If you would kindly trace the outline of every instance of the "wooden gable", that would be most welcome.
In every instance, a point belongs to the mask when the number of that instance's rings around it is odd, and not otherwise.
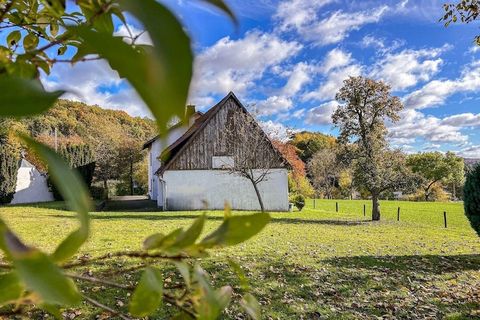
[[[214,169],[212,162],[213,157],[231,157],[237,163],[241,161],[255,153],[253,168],[284,168],[288,166],[286,161],[281,154],[272,144],[267,136],[258,124],[243,106],[233,93],[231,93],[199,119],[186,134],[166,150],[164,166],[159,173],[169,170],[205,170]]]

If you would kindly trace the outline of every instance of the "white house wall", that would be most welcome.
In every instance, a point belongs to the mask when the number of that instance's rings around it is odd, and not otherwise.
[[[13,199],[11,203],[16,204],[28,203],[43,202],[53,201],[55,199],[50,191],[49,191],[47,183],[47,178],[43,175],[34,167],[30,164],[24,160],[22,160],[22,164],[18,171],[17,179],[16,192]]]
[[[166,139],[159,138],[153,142],[149,149],[148,162],[148,171],[149,183],[148,194],[151,199],[157,199],[158,195],[158,178],[155,174],[160,167],[161,163],[158,159],[162,152],[166,148],[173,143],[185,133],[188,128],[184,127],[179,127],[170,131]]]
[[[231,205],[232,209],[243,210],[259,210],[260,208],[255,191],[250,181],[243,177],[230,174],[226,171],[220,170],[169,170],[164,173],[163,178],[166,184],[166,210],[198,210],[203,208],[207,205],[206,209],[217,210],[223,209],[226,201]],[[286,169],[272,169],[269,174],[267,180],[259,183],[258,185],[264,204],[266,210],[271,211],[288,211],[288,178]]]

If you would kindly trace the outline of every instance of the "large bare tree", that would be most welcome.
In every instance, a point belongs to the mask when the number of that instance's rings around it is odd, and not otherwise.
[[[344,81],[344,85],[337,94],[336,99],[341,103],[332,117],[334,125],[340,130],[339,143],[349,145],[350,153],[354,166],[354,179],[356,184],[365,187],[372,195],[372,221],[380,220],[379,198],[381,193],[390,189],[398,189],[410,182],[404,159],[399,151],[389,151],[386,139],[387,131],[385,121],[395,122],[399,120],[399,113],[403,108],[400,98],[390,95],[390,87],[382,81],[376,81],[360,76],[350,78]]]

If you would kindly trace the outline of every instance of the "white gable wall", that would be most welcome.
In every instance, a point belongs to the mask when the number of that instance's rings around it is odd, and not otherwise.
[[[224,170],[168,170],[162,175],[165,182],[166,200],[166,210],[198,210],[202,209],[219,210],[223,210],[226,200],[233,209],[242,210],[260,210],[260,208],[254,188],[250,181],[243,177],[237,175],[231,174]],[[287,169],[271,169],[267,180],[259,183],[258,185],[264,204],[266,211],[288,211],[289,202],[288,199],[288,184]]]
[[[18,171],[17,179],[16,192],[11,203],[16,204],[42,202],[54,201],[53,195],[48,188],[46,176],[41,174],[34,166],[27,161],[23,159],[20,167]]]
[[[159,138],[153,142],[149,148],[148,161],[148,178],[149,176],[148,194],[151,199],[157,199],[158,195],[158,182],[159,184],[158,176],[154,173],[160,168],[161,164],[160,160],[158,159],[162,152],[166,148],[177,140],[185,133],[188,128],[183,126],[170,130],[166,139]]]

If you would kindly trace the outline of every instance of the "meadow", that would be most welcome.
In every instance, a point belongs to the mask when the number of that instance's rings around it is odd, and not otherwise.
[[[272,213],[272,221],[259,235],[242,245],[224,249],[205,259],[201,263],[211,275],[215,285],[234,284],[234,292],[241,292],[237,276],[228,269],[228,258],[237,260],[248,276],[252,291],[261,302],[264,319],[480,319],[480,239],[470,227],[464,215],[462,203],[423,203],[381,201],[382,222],[369,222],[369,201],[323,200],[309,200],[302,212]],[[144,238],[155,232],[167,232],[176,228],[189,225],[200,212],[92,212],[92,236],[82,250],[96,256],[114,251],[139,249]],[[76,225],[74,213],[66,211],[61,203],[46,208],[21,206],[0,208],[0,215],[26,241],[49,251]],[[82,290],[104,303],[126,311],[128,299],[126,292],[79,282]],[[124,260],[98,265],[84,271],[91,275],[115,278],[116,270],[135,265],[140,261]],[[74,315],[75,319],[106,319],[109,315],[83,304],[75,309],[66,310],[67,315]],[[209,219],[204,232],[211,230],[221,222],[224,212],[207,212]],[[169,283],[176,283],[179,279],[172,267],[160,264]],[[246,319],[237,307],[231,306],[225,315],[225,319]],[[123,280],[132,281],[139,277],[135,270],[125,275]],[[169,313],[161,310],[153,319],[162,319]],[[30,318],[42,318],[43,314],[32,312]],[[447,211],[447,228],[444,227],[443,211]],[[401,208],[400,221],[397,221],[397,207]],[[365,203],[367,212],[365,218],[362,211]],[[340,209],[336,213],[336,201]]]

